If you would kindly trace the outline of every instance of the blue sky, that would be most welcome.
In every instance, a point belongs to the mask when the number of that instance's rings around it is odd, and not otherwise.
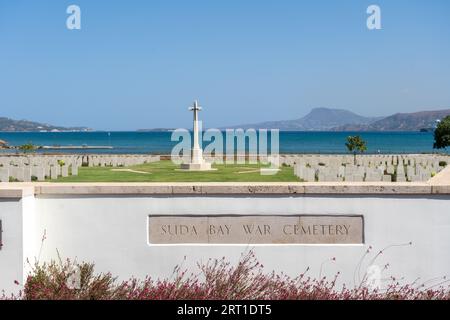
[[[186,109],[196,97],[205,108],[201,116],[207,128],[253,122],[299,118],[315,107],[345,108],[364,115],[388,115],[393,113],[450,108],[450,0],[397,0],[393,1],[337,0],[302,1],[298,0],[216,0],[163,1],[51,0],[0,0],[0,115],[18,119],[26,119],[67,126],[82,125],[101,130],[128,130],[157,127],[190,127],[191,116]],[[366,26],[366,8],[372,4],[380,5],[382,14],[382,30],[368,30]],[[79,5],[82,12],[81,30],[66,29],[67,7],[71,4]]]

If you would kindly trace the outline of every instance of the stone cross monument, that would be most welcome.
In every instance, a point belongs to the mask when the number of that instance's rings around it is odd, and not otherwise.
[[[186,163],[181,165],[181,169],[185,170],[198,171],[211,170],[211,164],[206,162],[203,157],[203,153],[199,143],[199,135],[198,116],[198,112],[203,109],[199,106],[197,99],[193,106],[188,109],[193,112],[193,143],[191,151],[191,156],[190,163]]]

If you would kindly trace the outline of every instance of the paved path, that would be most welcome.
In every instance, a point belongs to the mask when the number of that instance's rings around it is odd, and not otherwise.
[[[450,183],[450,165],[447,166],[447,167],[435,176],[428,181],[429,183],[437,185],[445,185],[443,184],[449,185]]]
[[[150,172],[140,171],[129,169],[111,169],[111,171],[118,172],[127,172],[143,174],[151,174]]]

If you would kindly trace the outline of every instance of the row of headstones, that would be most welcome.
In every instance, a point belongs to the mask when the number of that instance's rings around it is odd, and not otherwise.
[[[410,182],[422,181],[426,181],[430,179],[434,173],[435,175],[444,169],[438,164],[431,163],[431,165],[423,164],[402,165],[398,165],[396,169],[396,176],[397,182],[412,181]]]
[[[82,160],[81,156],[54,156],[44,155],[22,156],[9,155],[7,156],[0,156],[0,166],[10,165],[19,166],[29,165],[31,166],[50,165],[54,165],[59,164],[61,160],[65,163],[74,164],[78,166],[82,166]]]
[[[120,166],[130,166],[160,161],[160,155],[78,155],[60,156],[38,155],[34,155],[32,156],[6,156],[0,157],[0,166],[10,165],[19,166],[29,165],[33,166],[46,165],[56,165],[61,161],[75,165],[79,167],[82,166],[111,166],[115,167]]]
[[[393,176],[396,175],[396,181],[401,182],[412,181],[410,182],[425,181],[431,178],[432,174],[429,168],[407,166],[407,170],[405,173],[404,169],[394,169],[396,168],[386,169],[383,167],[371,168],[367,168],[360,166],[355,170],[349,168],[349,166],[341,166],[335,170],[323,166],[315,167],[310,167],[299,164],[294,166],[294,173],[302,180],[311,182],[316,181],[328,182],[341,181],[366,181],[375,182],[380,181],[389,182],[393,182]],[[403,166],[398,166],[398,168],[403,168]]]
[[[58,177],[67,177],[70,175],[78,175],[78,166],[71,165],[67,165],[59,166],[61,165],[45,166],[32,166],[26,165],[21,167],[18,166],[0,167],[0,182],[8,182],[12,179],[13,181],[26,182],[30,182],[33,180],[33,176],[37,181],[45,181],[46,178],[53,179],[58,179]]]
[[[46,178],[52,179],[56,179],[59,177],[66,177],[70,175],[78,175],[78,169],[82,164],[80,156],[47,156],[35,155],[33,156],[8,156],[0,157],[0,181],[3,182],[16,181],[25,182],[29,182],[33,180],[40,181],[45,181]]]
[[[356,165],[361,166],[368,167],[382,165],[382,164],[387,166],[392,165],[396,166],[400,163],[407,165],[413,165],[420,164],[424,166],[433,165],[436,169],[441,161],[448,162],[450,157],[445,155],[358,155],[355,159],[353,155],[283,155],[280,159],[283,164],[290,165],[302,162],[311,165],[338,166],[342,164],[353,164],[356,159]]]
[[[444,167],[439,165],[439,161],[449,160],[449,158],[431,159],[421,156],[414,158],[406,156],[397,158],[396,165],[393,164],[395,160],[388,161],[377,159],[375,162],[373,159],[365,165],[360,165],[348,164],[342,156],[334,156],[333,161],[326,161],[324,156],[308,157],[301,157],[295,158],[290,156],[282,160],[286,164],[294,167],[294,173],[302,180],[311,182],[316,181],[323,181],[327,182],[340,181],[370,181],[374,182],[379,181],[392,182],[395,175],[397,182],[412,181],[426,181],[431,178],[433,174],[440,172]],[[331,160],[329,156],[327,160]]]
[[[357,166],[353,169],[348,166],[341,166],[335,169],[323,166],[315,167],[306,166],[301,164],[296,164],[294,167],[294,174],[304,181],[313,182],[317,181],[322,182],[354,181],[392,181],[392,176],[385,174],[381,168],[372,170],[368,170],[362,166]]]
[[[59,156],[35,155],[33,156],[8,156],[0,157],[0,182],[18,181],[23,182],[29,182],[33,180],[40,181],[44,181],[47,179],[57,179],[60,177],[67,177],[70,175],[78,175],[78,169],[82,166],[124,166],[129,166],[159,161],[160,156],[149,156],[145,155],[131,156],[120,155],[116,156],[104,156],[100,155],[96,156]]]
[[[356,165],[363,166],[370,166],[382,164],[390,165],[397,165],[402,161],[405,165],[422,164],[435,164],[444,161],[448,162],[450,158],[448,155],[358,155],[356,158],[352,155],[281,155],[281,161],[287,164],[294,164],[302,161],[311,165],[318,164],[328,165],[353,164],[356,159]]]

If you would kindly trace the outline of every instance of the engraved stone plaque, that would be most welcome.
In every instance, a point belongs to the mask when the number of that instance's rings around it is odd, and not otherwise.
[[[194,215],[190,216],[184,215],[150,215],[148,220],[149,244],[360,244],[364,243],[364,222],[362,216],[352,215],[232,215],[204,216]]]

